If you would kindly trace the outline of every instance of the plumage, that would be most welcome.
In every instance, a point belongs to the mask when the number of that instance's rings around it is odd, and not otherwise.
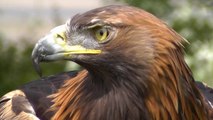
[[[3,96],[0,100],[0,120],[35,120],[39,119],[44,120],[49,120],[54,113],[54,112],[47,110],[52,104],[51,100],[48,96],[56,92],[62,85],[64,81],[71,78],[76,76],[78,72],[66,72],[68,73],[63,73],[56,75],[47,77],[43,77],[43,78],[39,80],[33,81],[22,86],[18,89],[10,92]],[[21,101],[25,101],[24,103]]]
[[[163,22],[149,13],[137,8],[126,6],[116,6],[118,5],[99,8],[75,16],[65,24],[53,30],[50,34],[39,40],[32,53],[33,62],[37,71],[39,71],[38,62],[48,61],[52,61],[64,59],[74,61],[86,69],[78,73],[66,73],[46,78],[39,81],[30,83],[19,89],[27,101],[27,103],[32,105],[33,109],[29,113],[41,119],[48,119],[61,120],[65,119],[80,120],[151,120],[149,119],[158,120],[177,120],[181,119],[192,120],[208,120],[213,119],[212,93],[212,89],[200,83],[196,85],[190,69],[184,60],[183,51],[183,43],[187,41],[169,27]],[[6,116],[4,107],[12,98],[4,100],[4,96],[0,101],[0,118]]]

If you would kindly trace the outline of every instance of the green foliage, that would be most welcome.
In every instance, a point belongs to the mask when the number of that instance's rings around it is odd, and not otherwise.
[[[3,38],[0,38],[0,56],[1,54],[0,61],[0,96],[1,96],[7,92],[13,90],[17,88],[21,85],[23,85],[23,84],[33,80],[39,79],[39,77],[35,71],[32,64],[31,59],[31,54],[33,47],[33,46],[28,43],[24,42],[21,42],[27,44],[24,46],[27,46],[24,50],[20,51],[15,45],[11,45],[7,47],[3,47],[3,43],[2,42]],[[58,62],[60,63],[44,64],[42,65],[43,69],[44,76],[57,73],[64,71],[65,63],[63,62]]]
[[[206,1],[198,0],[183,0],[179,1],[171,0],[116,0],[121,1],[133,6],[139,7],[151,13],[167,22],[168,24],[190,42],[190,44],[186,44],[185,47],[186,54],[186,59],[188,63],[194,74],[195,79],[206,82],[208,85],[213,87],[213,48],[212,50],[213,42],[213,6],[212,8],[213,2],[210,0],[204,0]]]

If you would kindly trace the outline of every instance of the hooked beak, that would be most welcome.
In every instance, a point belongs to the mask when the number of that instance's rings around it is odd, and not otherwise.
[[[47,35],[39,40],[35,46],[32,53],[32,57],[33,65],[36,71],[39,75],[40,76],[42,76],[42,73],[39,64],[40,62],[51,61],[64,60],[68,60],[66,59],[72,60],[72,55],[77,54],[100,54],[101,52],[101,50],[99,50],[87,49],[80,45],[70,45],[67,43],[66,26],[67,25],[61,25],[51,30],[50,34]]]

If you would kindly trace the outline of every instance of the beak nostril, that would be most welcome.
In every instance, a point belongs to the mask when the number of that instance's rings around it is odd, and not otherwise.
[[[66,44],[66,38],[59,34],[56,34],[56,36],[54,40],[56,44],[63,46],[67,45]]]
[[[66,41],[65,35],[63,35],[57,34],[57,38],[59,38],[63,40],[64,41]]]
[[[60,25],[62,26],[55,27],[55,28],[51,30],[51,33],[55,38],[60,39],[66,42],[66,25]]]

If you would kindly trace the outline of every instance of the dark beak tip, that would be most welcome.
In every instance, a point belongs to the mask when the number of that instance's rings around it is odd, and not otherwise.
[[[42,73],[39,63],[41,62],[41,58],[39,50],[39,46],[36,45],[36,46],[33,51],[32,54],[32,60],[33,66],[35,70],[40,77],[42,77]]]
[[[42,72],[39,64],[40,62],[39,57],[35,57],[37,58],[32,58],[33,66],[37,74],[41,77],[42,77]]]

